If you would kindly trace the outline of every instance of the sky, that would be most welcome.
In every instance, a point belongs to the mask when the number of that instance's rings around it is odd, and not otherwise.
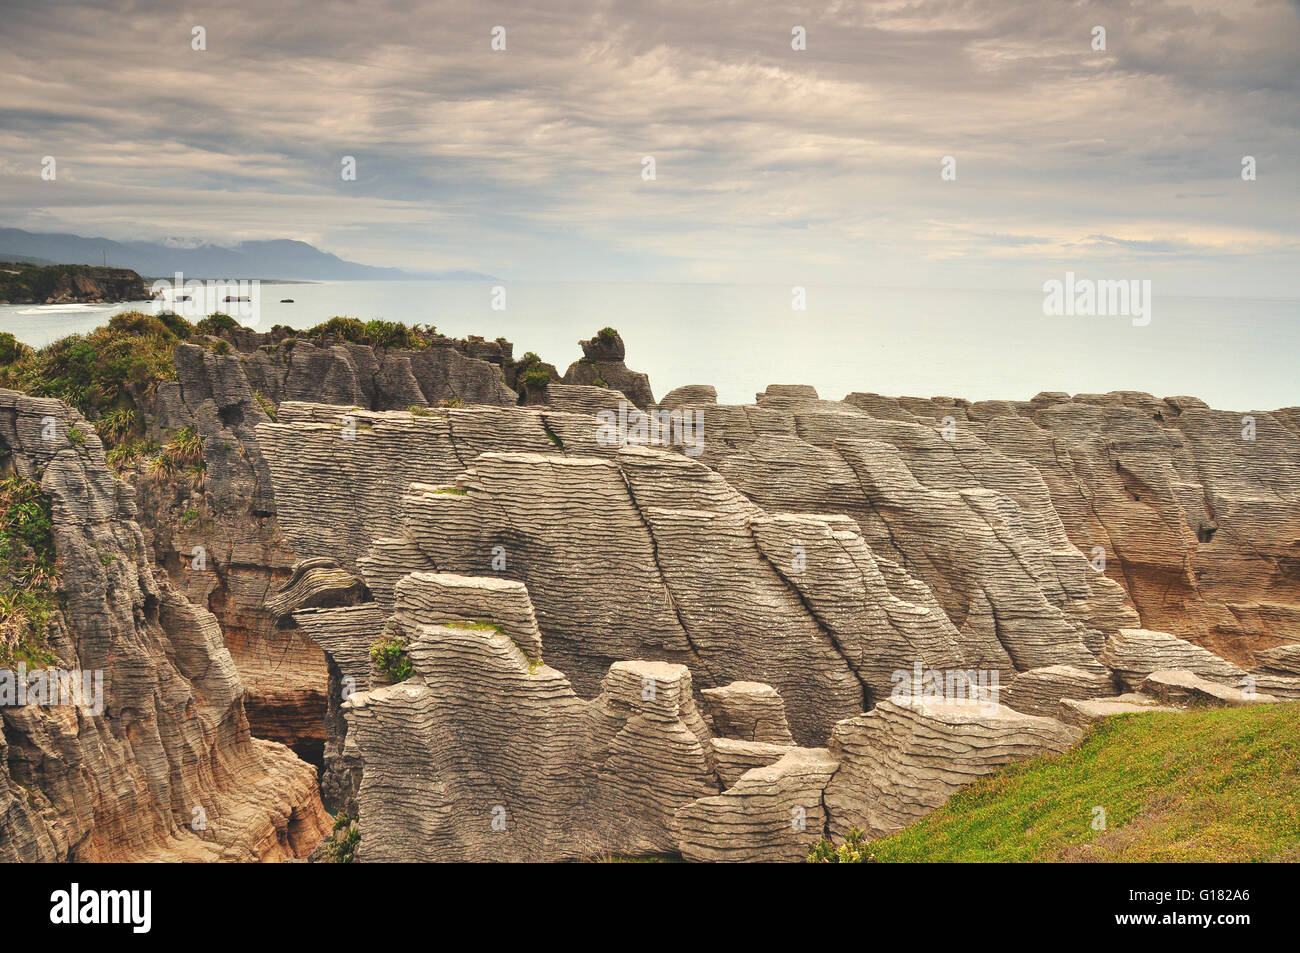
[[[557,2],[545,4],[338,2],[84,3],[2,0],[0,21],[0,225],[112,238],[229,244],[247,239],[296,238],[354,261],[416,269],[473,269],[516,280],[772,283],[1035,289],[1068,270],[1098,279],[1149,279],[1164,293],[1258,297],[1300,297],[1300,0],[1075,3],[1038,0],[865,0],[796,6],[771,2]],[[43,157],[55,157],[55,180],[41,178]],[[1243,156],[1254,157],[1256,179],[1242,179]],[[493,28],[504,27],[505,50],[493,50]],[[342,175],[347,156],[356,159],[355,180]]]

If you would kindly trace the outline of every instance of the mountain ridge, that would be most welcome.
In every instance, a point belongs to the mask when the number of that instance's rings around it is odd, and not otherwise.
[[[0,259],[37,259],[65,264],[104,265],[106,257],[111,266],[131,269],[147,277],[171,277],[178,271],[192,277],[305,280],[497,280],[493,276],[471,270],[415,271],[353,263],[302,241],[283,239],[246,241],[230,246],[205,244],[187,248],[161,242],[136,241],[122,242],[100,237],[86,237],[69,233],[38,233],[10,227],[0,228]]]

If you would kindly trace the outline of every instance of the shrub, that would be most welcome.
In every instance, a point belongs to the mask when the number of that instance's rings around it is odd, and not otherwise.
[[[407,349],[422,349],[428,347],[431,341],[439,337],[434,326],[407,325],[378,319],[363,322],[356,318],[337,316],[309,330],[300,333],[304,336],[336,338],[348,342],[376,347]]]
[[[551,374],[542,366],[529,366],[519,374],[518,380],[528,388],[539,389],[547,387],[551,381]]]
[[[105,409],[130,405],[132,388],[152,392],[158,382],[176,380],[172,349],[181,337],[174,329],[181,326],[141,312],[125,312],[112,316],[108,324],[85,335],[70,335],[36,351],[17,344],[12,349],[12,361],[0,361],[0,386],[12,388],[34,396],[58,398],[79,410],[88,419],[97,419]],[[0,352],[9,343],[0,338]]]
[[[95,430],[103,441],[110,446],[115,446],[131,433],[136,427],[139,421],[139,414],[133,408],[118,407],[107,411],[94,423]]]
[[[21,358],[32,354],[32,348],[18,341],[12,333],[6,332],[0,332],[0,365],[8,365]]]
[[[158,321],[171,333],[179,339],[187,339],[193,334],[194,328],[184,318],[172,311],[164,311],[157,315]]]
[[[327,844],[327,852],[332,862],[337,863],[351,863],[354,858],[356,848],[360,841],[360,832],[350,817],[346,814],[340,814],[336,820],[333,829],[333,835]]]
[[[372,644],[370,651],[370,658],[385,677],[394,682],[401,682],[411,677],[415,673],[405,650],[405,644],[401,639],[384,637]]]
[[[107,461],[109,465],[119,471],[135,463],[142,457],[152,457],[160,452],[160,447],[156,442],[141,440],[134,440],[122,443],[110,449],[107,454]]]
[[[162,449],[161,455],[165,457],[170,465],[177,467],[188,465],[192,466],[202,462],[203,458],[203,439],[192,426],[185,426],[174,432]]]
[[[0,665],[11,666],[23,661],[35,667],[50,664],[56,660],[45,641],[50,617],[57,607],[57,581],[51,504],[35,482],[12,476],[0,481]]]
[[[218,311],[200,320],[195,326],[195,330],[201,334],[219,336],[220,332],[232,330],[240,326],[232,316]]]
[[[807,863],[865,863],[875,861],[868,848],[868,840],[864,832],[855,827],[850,829],[843,844],[836,847],[833,842],[825,838],[820,838],[812,847],[806,859]]]
[[[149,460],[146,469],[148,474],[152,477],[160,478],[169,475],[173,469],[171,461],[164,452],[159,452]]]

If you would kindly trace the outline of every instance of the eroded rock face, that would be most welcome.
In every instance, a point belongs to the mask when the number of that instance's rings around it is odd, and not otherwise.
[[[940,668],[965,665],[958,634],[926,589],[894,567],[880,567],[849,520],[808,517],[770,518],[706,467],[673,453],[628,447],[605,458],[488,452],[445,487],[415,483],[400,501],[404,511],[357,526],[357,532],[400,532],[407,544],[396,545],[385,535],[356,565],[381,600],[401,573],[429,569],[472,575],[493,571],[527,585],[548,659],[567,673],[580,695],[592,697],[610,664],[623,658],[649,658],[689,665],[703,687],[719,687],[733,681],[764,680],[780,691],[794,736],[806,742],[824,737],[835,720],[863,711],[872,695],[887,695],[894,686],[893,673],[919,661]],[[333,433],[264,426],[273,469],[313,458],[311,436],[332,446]],[[304,529],[299,549],[311,544],[305,498],[300,516],[289,516],[291,496],[279,501],[285,526]],[[355,546],[355,536],[323,543],[339,553]],[[376,425],[376,442],[389,439]]]
[[[595,417],[625,396],[597,386],[556,385],[552,407],[376,412],[298,403],[256,429],[273,479],[280,525],[299,556],[332,556],[357,574],[376,601],[293,615],[330,652],[335,678],[351,668],[363,686],[366,645],[381,633],[408,640],[418,677],[400,686],[371,686],[348,713],[348,736],[335,738],[335,772],[364,817],[369,803],[385,856],[407,856],[429,832],[406,836],[387,829],[408,822],[384,812],[418,809],[446,820],[450,797],[422,791],[384,799],[428,770],[427,753],[456,778],[471,762],[452,764],[445,739],[455,732],[530,731],[534,724],[480,725],[507,710],[510,718],[536,718],[536,730],[564,752],[575,737],[589,749],[578,765],[562,756],[554,800],[536,808],[539,819],[566,803],[575,770],[597,806],[577,827],[525,830],[517,856],[590,856],[590,852],[663,851],[741,859],[801,856],[823,828],[840,837],[853,825],[878,837],[942,803],[960,786],[1015,759],[1063,749],[1078,733],[1055,716],[1083,725],[1112,711],[1145,710],[1156,703],[1114,693],[1145,686],[1177,705],[1161,669],[1189,669],[1199,679],[1236,684],[1248,673],[1236,663],[1167,632],[1140,630],[1147,582],[1129,578],[1123,546],[1102,565],[1082,531],[1110,476],[1064,463],[1066,439],[1046,426],[1083,428],[1071,438],[1090,448],[1105,420],[1202,409],[1188,399],[1149,403],[1140,394],[975,404],[856,394],[841,402],[821,400],[811,388],[779,385],[758,396],[758,405],[720,406],[708,388],[682,388],[665,398],[665,408],[704,412],[705,452],[697,461],[670,443],[658,448],[622,447],[598,440]],[[977,671],[1000,676],[1006,706],[899,695],[899,673]],[[1288,650],[1262,648],[1288,629],[1286,610],[1245,641],[1261,645],[1251,678],[1258,692],[1285,699],[1300,689]],[[631,674],[659,664],[680,673],[670,694],[678,700],[659,721],[637,704]],[[481,708],[455,694],[425,696],[462,655],[495,674],[479,685],[492,704]],[[1156,441],[1178,459],[1169,480],[1186,520],[1196,454],[1166,432]],[[1261,486],[1240,458],[1210,469],[1239,496]],[[787,831],[789,813],[809,791],[825,793],[824,814]],[[594,709],[630,746],[617,756],[602,742],[592,755]],[[441,857],[493,850],[475,834],[431,847]],[[510,749],[511,786],[538,769],[540,753]],[[1141,540],[1158,530],[1117,498],[1108,503]],[[1206,619],[1228,603],[1222,578],[1200,597]],[[635,793],[619,789],[638,758],[656,766]],[[614,806],[638,795],[637,816],[653,819],[631,824]],[[1288,600],[1289,568],[1277,560],[1275,597]],[[494,617],[499,630],[484,632],[446,624]],[[790,734],[764,715],[773,699],[784,707]],[[453,826],[477,830],[485,801]],[[683,699],[693,693],[715,734]]]
[[[517,395],[505,386],[500,364],[509,358],[509,345],[470,339],[419,350],[384,349],[344,342],[332,344],[236,329],[225,333],[233,348],[224,353],[194,344],[179,344],[174,352],[178,381],[159,385],[156,397],[140,401],[154,411],[147,415],[151,436],[159,439],[181,427],[192,426],[203,440],[204,474],[198,482],[186,475],[170,479],[140,476],[135,479],[143,520],[158,561],[178,588],[218,616],[226,643],[246,684],[249,716],[256,734],[292,745],[306,756],[324,743],[326,665],[320,650],[290,627],[277,627],[263,604],[287,581],[298,555],[281,535],[268,467],[256,435],[256,425],[270,422],[276,405],[303,398],[343,405],[340,415],[354,407],[383,410],[452,401],[513,406]],[[201,548],[207,562],[203,572],[192,571],[195,546]]]
[[[343,706],[349,725],[346,743],[364,767],[357,800],[362,837],[359,860],[554,860],[617,854],[674,853],[673,816],[679,806],[719,790],[709,731],[693,702],[689,672],[682,666],[656,662],[621,662],[611,666],[595,700],[580,700],[562,674],[534,657],[502,627],[456,621],[454,613],[468,599],[486,599],[485,614],[491,619],[496,598],[508,614],[519,605],[511,588],[484,579],[485,588],[469,597],[472,580],[417,572],[398,584],[395,610],[415,674],[405,682],[357,693]],[[348,609],[310,613],[323,628]],[[453,607],[446,625],[414,621],[443,615],[442,605]]]
[[[912,698],[879,703],[872,711],[835,725],[828,750],[841,764],[823,794],[831,832],[838,840],[855,826],[874,838],[893,833],[946,802],[959,788],[1011,762],[1039,754],[1065,750],[1079,738],[1079,731],[1054,719],[1022,714],[1000,705],[959,703]]]
[[[1274,704],[1282,700],[1264,693],[1226,685],[1185,670],[1166,670],[1151,672],[1142,682],[1142,692],[1162,702],[1183,703],[1198,703],[1224,707],[1237,707],[1256,704]]]
[[[1289,674],[1300,675],[1300,643],[1290,643],[1255,653],[1256,660],[1263,671],[1286,675]]]
[[[687,860],[741,862],[803,861],[811,844],[826,829],[827,813],[821,796],[840,763],[825,749],[793,748],[772,764],[750,770],[734,782],[724,793],[698,799],[677,811],[677,822],[682,854]]]
[[[591,702],[579,698],[564,675],[540,659],[546,645],[524,585],[496,579],[416,571],[395,583],[391,610],[376,604],[299,611],[294,618],[325,647],[335,665],[365,686],[341,707],[349,726],[340,759],[360,782],[354,797],[364,860],[573,859],[613,854],[677,853],[696,860],[797,860],[822,833],[842,833],[855,826],[885,834],[944,802],[958,787],[1013,760],[1065,748],[1079,733],[1059,721],[1014,712],[985,698],[959,703],[912,697],[880,702],[871,712],[837,723],[829,750],[793,747],[780,698],[770,685],[734,682],[700,693],[714,726],[740,739],[715,737],[695,702],[689,669],[659,660],[613,662]],[[364,645],[379,634],[403,643],[414,674],[398,685],[379,685],[363,657]]]
[[[1096,683],[1083,694],[1108,694],[1106,669],[1096,658],[1108,637],[1138,620],[1121,587],[1094,568],[1069,539],[1039,471],[959,429],[954,439],[917,422],[922,410],[968,416],[961,403],[892,402],[862,394],[845,403],[822,401],[806,388],[778,387],[761,396],[761,408],[729,408],[707,403],[708,393],[685,388],[675,402],[701,397],[708,440],[704,466],[671,452],[601,445],[590,414],[541,409],[432,411],[430,416],[359,414],[352,445],[342,437],[338,408],[302,404],[282,407],[282,423],[259,428],[280,497],[281,521],[298,552],[344,554],[382,601],[403,573],[424,570],[498,574],[527,583],[550,654],[588,698],[613,660],[646,656],[691,665],[699,685],[717,687],[732,679],[766,679],[786,698],[796,737],[808,744],[824,738],[829,725],[892,691],[898,671],[918,662],[937,669],[972,668],[997,672],[1006,686],[1023,672],[1067,666]],[[736,632],[805,631],[825,646],[788,663]],[[338,489],[324,496],[314,490],[328,474]],[[1059,699],[1042,696],[1036,709],[1053,712]],[[728,617],[733,600],[758,608]],[[714,554],[697,572],[693,553]]]
[[[701,695],[705,709],[717,735],[734,740],[789,746],[795,744],[787,724],[783,701],[772,686],[755,682],[734,682],[729,685],[703,690]]]
[[[1098,395],[1041,394],[1032,401],[944,404],[939,400],[904,403],[868,394],[846,398],[874,415],[936,424],[945,416],[952,418],[958,433],[969,431],[1002,454],[1034,465],[1072,542],[1085,553],[1104,553],[1106,574],[1126,588],[1146,627],[1179,635],[1244,665],[1256,650],[1294,638],[1300,609],[1300,571],[1296,560],[1300,495],[1300,440],[1294,408],[1245,414],[1214,410],[1192,397],[1158,398],[1130,391]]]
[[[714,727],[740,738],[717,737],[694,702],[691,675],[683,664],[624,660],[611,665],[594,700],[579,699],[566,677],[533,654],[546,649],[525,586],[503,580],[414,571],[395,583],[391,610],[376,604],[299,611],[294,617],[330,652],[331,661],[369,685],[342,707],[349,727],[342,751],[359,784],[354,798],[364,860],[581,859],[606,855],[675,853],[699,861],[790,861],[802,859],[818,836],[842,838],[854,827],[875,838],[895,832],[946,802],[958,789],[1016,760],[1064,750],[1080,738],[1079,727],[1120,712],[1177,711],[1158,702],[1269,703],[1188,672],[1154,672],[1142,684],[1152,694],[1059,701],[1062,720],[1014,711],[989,697],[951,699],[899,694],[833,726],[828,749],[790,746],[779,696],[768,684],[732,683],[699,693]],[[1113,688],[1111,677],[1063,666],[1026,672],[1011,693],[1023,706],[1044,707],[1056,695],[1087,695]],[[378,633],[403,641],[415,674],[399,685],[380,685],[363,660],[364,644]],[[1165,634],[1124,632],[1114,647],[1150,659],[1153,649],[1210,654]]]
[[[584,354],[582,359],[570,365],[563,379],[565,385],[595,385],[621,392],[638,408],[645,410],[655,403],[648,376],[643,373],[630,370],[625,363],[625,346],[618,332],[612,329],[604,329],[589,340],[579,342]]]
[[[1110,668],[1129,690],[1140,690],[1144,679],[1153,672],[1164,670],[1183,670],[1224,683],[1239,682],[1246,675],[1242,669],[1202,648],[1168,633],[1142,629],[1123,629],[1109,639],[1101,656],[1102,662]]]
[[[32,704],[0,708],[3,724],[0,765],[0,860],[276,860],[307,855],[328,829],[312,769],[279,744],[250,738],[242,684],[213,614],[194,604],[151,567],[136,515],[133,490],[106,469],[101,445],[89,423],[60,403],[0,390],[0,448],[19,475],[37,481],[52,503],[55,550],[63,599],[51,628],[50,641],[60,667],[102,675],[103,708]],[[83,434],[75,443],[69,436],[69,427]]]
[[[1094,571],[1067,536],[1044,482],[1033,467],[1000,453],[966,430],[928,426],[915,420],[882,419],[853,404],[818,400],[810,390],[781,386],[761,395],[758,408],[700,407],[710,438],[703,459],[768,512],[837,513],[854,519],[872,551],[926,584],[961,633],[968,660],[1000,671],[1007,680],[1018,670],[1062,664],[1099,672],[1095,659],[1106,634],[1138,620],[1121,587]],[[755,428],[756,411],[764,411],[762,432]]]
[[[1101,674],[1068,666],[1052,666],[1019,673],[999,699],[1010,708],[1028,714],[1056,717],[1062,700],[1067,699],[1084,700],[1112,696],[1116,688],[1116,679],[1109,673]]]
[[[873,523],[895,527],[898,513],[871,514],[861,492],[861,476],[877,481],[877,489],[911,485],[883,475],[879,463],[854,467],[836,443],[841,439],[874,441],[892,446],[915,481],[936,492],[982,486],[1017,502],[1024,528],[1046,545],[1057,573],[1062,567],[1060,532],[1104,574],[1123,587],[1144,626],[1183,637],[1247,666],[1256,650],[1294,639],[1300,603],[1296,521],[1300,512],[1300,430],[1295,409],[1245,415],[1212,410],[1196,399],[1121,392],[1103,395],[1042,394],[1028,402],[898,398],[855,392],[841,402],[818,400],[813,390],[772,387],[752,407],[717,406],[702,397],[710,438],[705,459],[766,509],[848,513],[858,520],[871,545],[931,585],[958,627],[974,611],[973,627],[988,628],[988,614],[968,569],[947,585],[941,567],[926,568],[935,542],[918,551],[908,532],[874,533]],[[1067,600],[1045,586],[1046,599],[1096,633],[1137,624],[1093,581],[1092,596],[1081,596],[1077,572],[1062,578]]]

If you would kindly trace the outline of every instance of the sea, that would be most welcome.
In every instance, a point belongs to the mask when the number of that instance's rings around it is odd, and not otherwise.
[[[1025,400],[1044,390],[1086,393],[1125,390],[1200,397],[1216,408],[1246,412],[1300,405],[1300,299],[1152,297],[1147,324],[1126,316],[1049,315],[1043,292],[808,286],[799,301],[789,286],[728,284],[397,281],[259,283],[256,309],[241,322],[263,331],[276,324],[305,329],[338,315],[432,325],[449,336],[512,340],[516,357],[532,350],[562,371],[582,354],[578,343],[606,326],[617,328],[626,343],[628,366],[647,373],[657,397],[684,384],[713,384],[723,403],[748,403],[770,383],[813,384],[823,398],[838,399],[855,390],[897,396]],[[0,306],[0,329],[35,347],[100,326],[116,311],[153,309],[154,301],[112,305]]]

